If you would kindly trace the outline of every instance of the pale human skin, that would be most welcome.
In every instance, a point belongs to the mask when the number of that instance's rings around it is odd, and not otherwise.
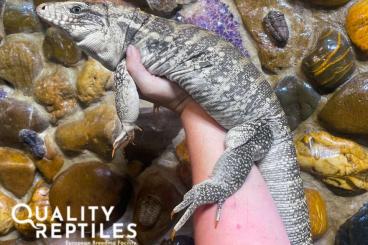
[[[195,241],[197,245],[220,244],[245,245],[243,244],[261,245],[268,244],[279,245],[290,244],[283,224],[266,184],[257,168],[254,164],[243,186],[225,201],[222,218],[217,227],[215,227],[216,205],[201,206],[195,213],[194,221]],[[127,69],[137,85],[141,98],[169,108],[179,113],[186,133],[187,143],[192,165],[193,184],[197,184],[208,178],[216,162],[225,149],[224,144],[225,132],[203,109],[175,84],[165,79],[151,75],[140,62],[140,55],[138,50],[131,46],[127,50]]]

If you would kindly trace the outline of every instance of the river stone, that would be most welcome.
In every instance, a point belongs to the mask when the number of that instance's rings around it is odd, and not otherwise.
[[[309,44],[311,33],[299,12],[299,6],[291,6],[287,1],[269,0],[236,0],[235,2],[242,17],[244,25],[251,34],[257,44],[259,56],[262,66],[273,73],[278,73],[287,68],[295,66],[304,55]],[[290,30],[290,36],[287,45],[282,48],[278,47],[268,36],[263,27],[263,19],[271,10],[278,11],[284,14]]]
[[[133,222],[138,224],[136,229],[138,241],[143,244],[150,244],[168,231],[172,222],[170,218],[170,215],[173,209],[182,199],[182,197],[172,182],[166,177],[167,173],[158,169],[151,168],[142,173],[139,178],[140,185],[137,196],[134,209]],[[178,217],[175,217],[174,223]]]
[[[20,151],[15,149],[0,147],[0,182],[3,186],[5,188],[11,192],[19,198],[23,197],[27,192],[31,186],[33,182],[35,175],[35,167],[33,162],[27,155]]]
[[[368,39],[367,35],[368,27],[368,0],[359,0],[355,4],[351,6],[346,17],[346,21],[345,26],[348,34],[351,40],[363,53],[368,54],[368,43],[367,45]]]
[[[76,45],[65,33],[55,27],[51,27],[47,30],[43,45],[44,54],[46,58],[57,63],[59,63],[65,66],[72,66],[76,64],[82,57],[82,53],[80,49]]]
[[[31,217],[28,217],[29,213],[27,209],[19,209],[16,215],[18,220],[22,220],[31,219],[34,223],[46,225],[47,232],[49,232],[51,228],[51,224],[56,222],[52,218],[52,210],[49,201],[49,186],[41,179],[35,186],[31,199],[28,205],[32,211],[31,213]],[[24,237],[28,239],[32,239],[36,238],[36,230],[29,223],[23,224],[15,223],[15,227],[20,234]],[[46,219],[42,221],[37,219],[36,214],[36,207],[38,210],[39,217],[46,217]]]
[[[297,159],[302,170],[310,173],[327,185],[335,194],[342,196],[350,196],[362,193],[368,191],[368,180],[367,176],[368,168],[368,152],[363,147],[352,141],[338,137],[336,137],[324,131],[313,131],[299,136],[295,139],[295,143]]]
[[[106,158],[111,159],[112,147],[112,143],[115,138],[120,127],[114,106],[104,103],[95,107],[87,109],[84,113],[84,117],[81,119],[59,125],[56,130],[55,137],[56,142],[62,150],[68,153],[79,153],[85,150],[89,150],[98,154]]]
[[[31,95],[33,84],[33,80],[41,71],[43,66],[40,51],[34,43],[30,41],[17,39],[17,36],[6,37],[4,45],[0,46],[0,78],[1,78],[7,81],[15,87],[23,92],[27,95]]]
[[[355,63],[353,53],[348,41],[343,34],[333,29],[326,29],[321,34],[314,49],[302,60],[302,69],[308,79],[321,94],[328,93],[333,91],[340,85],[348,80],[355,70]]]
[[[361,209],[344,223],[340,227],[336,235],[335,241],[335,245],[362,245],[367,244],[368,238],[368,203],[366,203]]]
[[[42,30],[42,26],[36,13],[35,12],[35,7],[32,0],[20,0],[16,1],[6,1],[6,5],[4,15],[3,24],[4,22],[5,31],[7,35],[15,33],[19,33],[24,32],[29,33],[34,32],[38,32]]]
[[[292,76],[288,76],[283,79],[277,86],[275,89],[275,92],[286,114],[290,128],[293,130],[303,121],[307,119],[314,111],[318,105],[321,96],[307,83],[300,80]]]
[[[7,234],[14,226],[14,224],[11,214],[12,207],[16,204],[15,200],[14,200],[6,195],[4,193],[0,192],[0,236]]]
[[[51,159],[44,158],[35,162],[35,164],[37,168],[42,174],[46,179],[48,182],[52,182],[53,179],[62,167],[63,167],[64,163],[64,158],[61,154],[57,154]]]
[[[59,175],[55,180],[50,190],[50,203],[53,208],[59,208],[63,217],[66,217],[67,210],[66,206],[70,206],[71,212],[71,216],[77,218],[80,222],[81,212],[81,206],[98,206],[99,210],[96,213],[96,224],[102,223],[106,224],[105,216],[101,208],[103,205],[108,210],[110,206],[114,206],[114,210],[110,218],[111,223],[115,221],[123,215],[132,194],[132,187],[127,178],[115,172],[106,164],[95,162],[84,162],[75,164]],[[90,212],[86,212],[85,217],[85,223],[91,223],[91,216]]]
[[[309,214],[311,229],[312,236],[313,240],[317,240],[323,236],[326,232],[328,228],[328,220],[326,206],[325,202],[321,195],[317,190],[308,188],[305,188],[304,190],[306,198]]]
[[[318,116],[320,120],[328,129],[335,130],[342,133],[362,135],[368,135],[368,94],[367,90],[368,82],[368,73],[363,73],[356,76],[349,82],[336,92],[328,101]]]
[[[6,34],[5,35],[5,31],[3,23],[3,18],[5,9],[5,5],[6,1],[2,0],[4,1],[0,1],[0,43],[1,43]]]
[[[46,150],[44,146],[44,142],[43,140],[38,133],[32,130],[26,129],[22,129],[19,133],[19,137],[21,140],[27,147],[30,152],[35,157],[39,159],[41,159],[45,156],[46,152]]]
[[[76,108],[77,104],[76,95],[75,91],[66,74],[63,69],[58,69],[51,73],[36,81],[34,86],[34,96],[37,101],[41,104],[45,106],[46,110],[51,114],[53,123],[57,122],[58,120],[71,113]]]
[[[97,100],[104,95],[105,91],[105,86],[112,76],[112,73],[105,68],[99,63],[97,61],[90,58],[84,65],[84,66],[78,77],[77,81],[77,85],[78,97],[81,102],[88,104]]]
[[[18,100],[14,98],[6,98],[4,99],[0,99],[0,145],[13,146],[22,146],[21,139],[20,141],[19,134],[20,130],[25,129],[30,129],[35,131],[40,132],[47,128],[49,124],[47,119],[43,116],[37,108],[27,102]]]
[[[335,7],[340,6],[344,4],[345,4],[351,0],[308,0],[305,2],[311,2],[311,3],[319,6],[330,7]]]
[[[181,122],[179,117],[176,113],[164,108],[160,108],[158,112],[153,112],[153,108],[140,108],[140,114],[136,123],[139,127],[143,129],[142,131],[136,131],[135,134],[134,144],[129,144],[126,148],[126,157],[130,160],[138,160],[147,165],[151,163],[153,159],[158,158],[168,145],[172,143],[172,139],[178,134],[181,127]]]

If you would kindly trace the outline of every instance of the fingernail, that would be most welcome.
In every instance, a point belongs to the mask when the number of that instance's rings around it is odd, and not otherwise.
[[[133,50],[133,46],[131,45],[129,45],[127,49],[127,54],[128,56],[132,56],[134,51]]]

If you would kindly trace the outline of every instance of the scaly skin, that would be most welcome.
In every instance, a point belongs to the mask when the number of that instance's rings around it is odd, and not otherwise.
[[[117,111],[122,124],[122,132],[115,141],[114,148],[132,138],[139,111],[139,99],[135,83],[126,70],[124,58],[127,46],[131,43],[141,51],[143,65],[153,74],[166,77],[184,89],[222,126],[227,130],[226,143],[226,150],[216,164],[211,177],[207,180],[194,186],[184,197],[183,201],[173,209],[173,214],[186,209],[184,214],[174,228],[174,232],[179,230],[199,206],[212,203],[218,205],[217,221],[219,222],[222,204],[242,186],[254,162],[258,160],[260,170],[267,183],[287,231],[291,244],[312,244],[310,233],[308,213],[300,174],[290,133],[285,116],[272,89],[266,80],[249,59],[243,57],[237,49],[214,34],[191,25],[182,24],[150,15],[130,7],[117,6],[107,3],[66,2],[42,4],[36,10],[41,18],[63,29],[90,55],[115,72],[115,90]]]

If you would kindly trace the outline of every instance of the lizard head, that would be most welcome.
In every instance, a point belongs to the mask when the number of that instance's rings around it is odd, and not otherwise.
[[[49,23],[60,28],[64,31],[76,42],[79,47],[89,55],[101,62],[104,66],[111,70],[115,70],[116,67],[125,54],[126,45],[124,43],[126,33],[130,23],[119,23],[119,19],[124,18],[125,22],[132,20],[134,16],[134,9],[127,6],[118,6],[108,2],[100,2],[94,3],[83,1],[69,1],[67,2],[59,2],[45,3],[38,6],[36,11],[40,18]]]

